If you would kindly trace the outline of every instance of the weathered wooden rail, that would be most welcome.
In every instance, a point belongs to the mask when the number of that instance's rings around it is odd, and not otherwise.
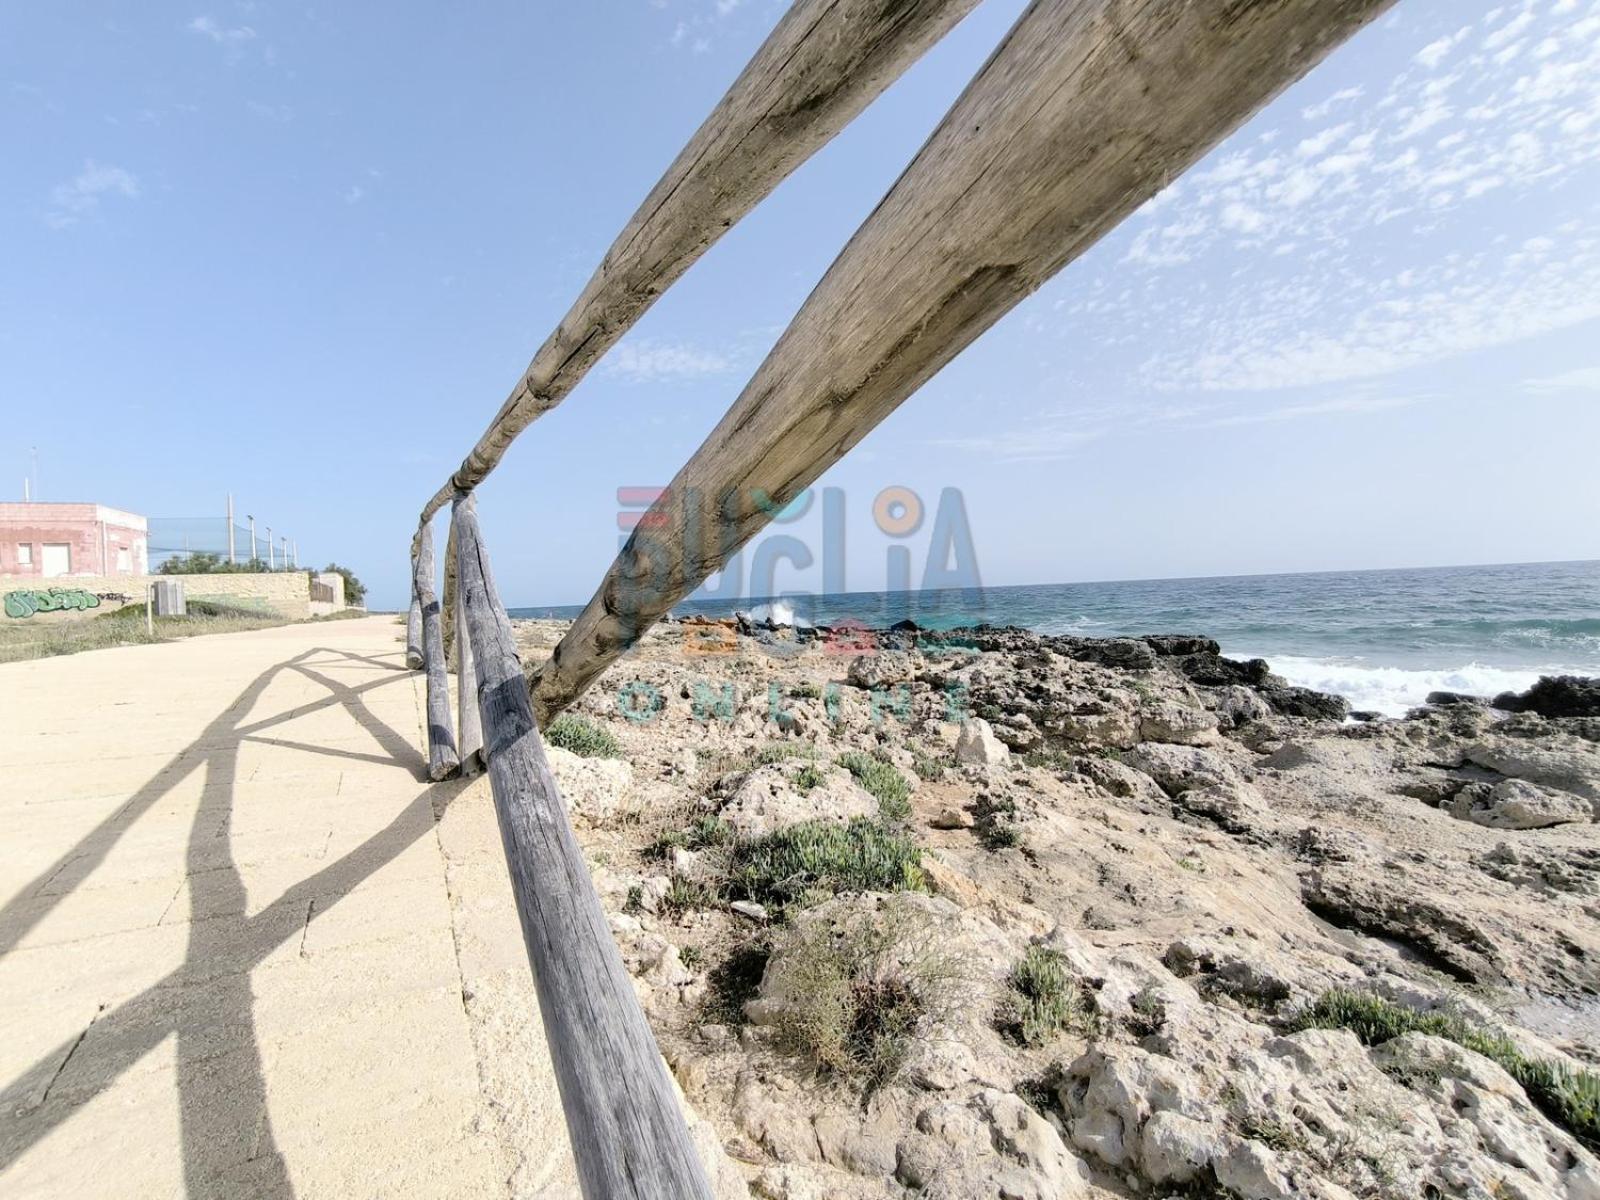
[[[536,727],[510,623],[497,595],[471,499],[457,500],[453,515],[458,559],[462,662],[476,664],[474,695],[487,739],[483,748],[517,906],[584,1196],[595,1198],[649,1197],[670,1200],[709,1197],[711,1193],[666,1069],[623,964],[551,771]]]
[[[709,245],[878,94],[977,0],[798,0],[628,224],[561,325],[552,333],[461,467],[426,504],[413,546],[413,599],[407,625],[407,664],[426,669],[430,775],[436,778],[485,764],[585,1197],[704,1197],[710,1195],[670,1082],[613,942],[540,742],[538,725],[563,710],[650,627],[967,344],[1394,0],[1034,0],[892,189],[844,249],[715,430],[678,473],[658,509],[666,521],[639,525],[551,659],[525,674],[489,571],[471,493],[533,419],[560,402],[590,367]],[[453,501],[442,605],[435,597],[431,518]],[[447,674],[452,639],[459,686],[459,741],[451,723]]]

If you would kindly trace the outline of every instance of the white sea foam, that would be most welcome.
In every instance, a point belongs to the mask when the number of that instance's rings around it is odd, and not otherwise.
[[[1355,710],[1378,712],[1388,716],[1403,716],[1409,709],[1423,704],[1430,691],[1450,691],[1489,697],[1505,691],[1524,691],[1544,674],[1592,674],[1594,670],[1554,667],[1535,669],[1507,669],[1472,663],[1457,668],[1415,669],[1364,665],[1346,660],[1265,655],[1273,671],[1293,684],[1344,696]],[[1249,658],[1255,655],[1229,653],[1229,657]]]
[[[770,619],[775,626],[793,626],[795,622],[795,614],[792,606],[780,599],[771,603],[766,603],[755,606],[749,613],[750,618],[757,623],[765,622]]]

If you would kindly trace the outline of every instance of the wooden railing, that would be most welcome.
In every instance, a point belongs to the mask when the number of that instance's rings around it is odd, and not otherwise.
[[[711,1192],[668,1073],[621,958],[547,759],[534,718],[511,624],[496,591],[471,497],[462,495],[454,503],[452,519],[458,578],[456,657],[461,723],[459,744],[451,728],[446,666],[436,603],[425,586],[432,580],[419,574],[420,648],[426,670],[430,772],[473,768],[479,757],[486,766],[523,935],[583,1195],[592,1199],[710,1200]],[[431,574],[431,539],[425,539],[423,558]]]
[[[584,1196],[595,1199],[710,1195],[670,1082],[613,942],[540,742],[537,723],[558,714],[668,610],[971,341],[1393,0],[1034,0],[907,169],[836,260],[725,417],[674,480],[654,522],[641,523],[549,660],[526,675],[492,582],[471,495],[520,432],[569,393],[585,372],[700,254],[899,75],[977,0],[797,0],[626,227],[564,320],[546,341],[458,470],[425,505],[412,548],[414,594],[407,621],[407,664],[427,670],[428,771],[435,780],[486,765]],[[436,596],[431,518],[453,501],[441,602]],[[460,690],[460,739],[452,726],[447,667],[453,649]]]

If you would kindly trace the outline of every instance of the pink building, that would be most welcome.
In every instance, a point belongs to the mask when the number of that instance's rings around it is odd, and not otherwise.
[[[45,577],[139,575],[148,574],[146,517],[91,503],[0,502],[0,575]]]

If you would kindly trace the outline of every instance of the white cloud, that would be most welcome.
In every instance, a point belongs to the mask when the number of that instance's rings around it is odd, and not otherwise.
[[[351,185],[342,194],[343,201],[348,205],[353,205],[360,202],[366,195],[366,189],[359,185]]]
[[[1600,0],[1588,0],[1581,20],[1557,18],[1543,5],[1525,22],[1517,5],[1492,22],[1446,34],[1406,26],[1383,34],[1424,46],[1414,57],[1435,68],[1456,44],[1516,27],[1500,47],[1521,42],[1542,49],[1502,63],[1463,47],[1459,70],[1403,72],[1356,95],[1344,86],[1318,104],[1291,110],[1265,132],[1252,126],[1229,140],[1158,204],[1145,204],[1125,225],[1117,284],[1069,311],[1097,324],[1087,336],[1099,345],[1118,338],[1149,349],[1138,380],[1161,393],[1302,387],[1369,378],[1570,327],[1600,316]],[[1339,121],[1303,132],[1301,121],[1335,109]],[[1262,134],[1277,129],[1286,135],[1275,147]],[[1082,290],[1082,273],[1059,286]]]
[[[1415,60],[1430,69],[1437,67],[1455,46],[1471,32],[1470,27],[1463,27],[1453,34],[1444,36],[1428,44],[1415,54]]]
[[[1321,103],[1301,109],[1301,114],[1304,119],[1312,121],[1326,117],[1333,109],[1341,104],[1360,98],[1365,92],[1364,86],[1356,85],[1338,90]]]
[[[45,218],[52,228],[66,228],[94,212],[105,195],[117,195],[134,200],[141,194],[138,180],[132,173],[120,167],[99,164],[92,160],[86,160],[83,169],[70,181],[57,185],[51,192],[52,205]]]
[[[230,47],[236,47],[257,37],[256,31],[249,26],[225,27],[210,16],[202,15],[192,19],[186,27],[189,31],[208,38],[217,44]]]
[[[974,436],[931,439],[928,444],[992,458],[1002,462],[1048,462],[1070,457],[1085,444],[1094,441],[1100,436],[1099,432],[1070,428],[1030,425],[1016,430],[991,432]]]
[[[1265,224],[1266,218],[1257,210],[1237,201],[1230,201],[1224,208],[1221,215],[1222,222],[1226,227],[1246,234],[1258,231]]]
[[[1537,394],[1548,394],[1575,391],[1600,393],[1600,366],[1577,368],[1553,375],[1528,379],[1523,384],[1524,390]]]
[[[1339,415],[1361,415],[1388,411],[1412,406],[1429,400],[1429,396],[1343,396],[1324,400],[1289,404],[1241,412],[1218,418],[1208,423],[1214,426],[1225,427],[1296,420],[1308,417]]]
[[[644,338],[628,340],[617,346],[603,361],[603,373],[635,382],[657,382],[667,380],[696,378],[726,373],[734,366],[726,356],[688,344]]]

